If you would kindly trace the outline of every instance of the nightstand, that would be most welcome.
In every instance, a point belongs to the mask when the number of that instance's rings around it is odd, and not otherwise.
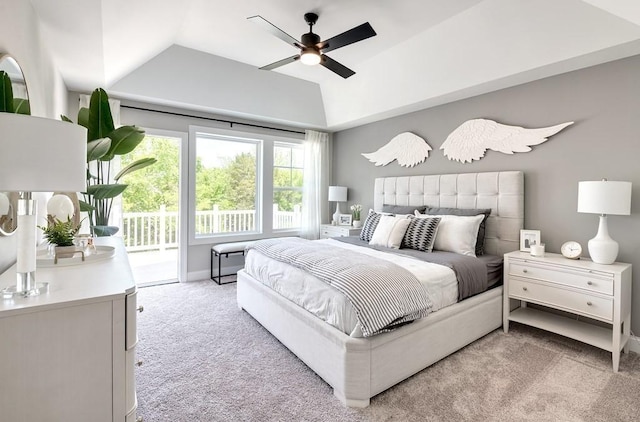
[[[548,253],[543,257],[532,257],[529,253],[517,251],[504,255],[504,288],[503,325],[504,333],[508,332],[509,321],[515,321],[572,338],[611,352],[614,372],[618,372],[621,349],[628,353],[630,334],[632,268],[631,264],[617,263],[609,265],[596,264],[587,259],[570,260],[558,254]],[[534,308],[527,306],[528,302],[543,306]],[[566,314],[554,313],[554,309],[566,312]],[[585,318],[606,323],[598,324]]]
[[[323,239],[334,237],[359,236],[362,228],[354,228],[350,226],[336,226],[328,224],[323,224],[320,228],[320,238]]]

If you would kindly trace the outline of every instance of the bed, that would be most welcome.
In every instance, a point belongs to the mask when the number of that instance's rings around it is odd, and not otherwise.
[[[366,407],[374,396],[501,326],[502,322],[502,287],[496,287],[441,309],[425,317],[390,331],[368,337],[353,337],[326,323],[306,310],[275,292],[242,269],[238,274],[237,298],[239,307],[247,312],[268,330],[332,387],[337,398],[349,407]],[[490,208],[491,213],[486,221],[485,254],[501,256],[505,253],[519,248],[519,232],[524,222],[524,175],[518,171],[395,177],[376,178],[374,188],[374,210],[382,210],[383,205],[422,205],[465,209],[474,208]]]

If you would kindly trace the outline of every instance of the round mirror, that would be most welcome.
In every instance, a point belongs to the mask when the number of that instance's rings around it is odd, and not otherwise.
[[[15,59],[7,54],[0,53],[0,100],[0,112],[5,112],[25,114],[30,114],[30,110],[27,87],[23,73],[19,65]],[[17,206],[18,194],[11,192],[0,192],[0,235],[8,236],[14,233],[17,226]]]

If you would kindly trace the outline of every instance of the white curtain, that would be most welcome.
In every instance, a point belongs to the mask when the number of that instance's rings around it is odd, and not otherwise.
[[[326,199],[329,181],[329,145],[330,141],[329,134],[310,130],[305,131],[304,152],[303,206],[302,211],[301,237],[312,240],[319,238],[320,226],[322,219],[322,207],[328,203]]]

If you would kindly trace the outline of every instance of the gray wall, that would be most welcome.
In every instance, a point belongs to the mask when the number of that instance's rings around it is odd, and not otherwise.
[[[638,168],[640,151],[640,55],[629,58],[537,81],[339,132],[334,134],[333,183],[349,187],[349,204],[360,203],[367,209],[373,205],[373,181],[375,177],[402,175],[476,172],[503,170],[522,170],[525,174],[525,229],[539,229],[548,251],[558,252],[563,241],[575,240],[581,243],[586,252],[588,240],[596,235],[598,215],[577,213],[578,181],[607,179],[633,181],[632,216],[609,216],[609,234],[620,243],[619,261],[634,264],[632,327],[636,333],[640,332],[640,175]],[[528,153],[510,155],[488,151],[483,159],[465,164],[447,160],[439,149],[450,132],[463,122],[475,118],[488,118],[502,123],[534,128],[570,121],[576,122]],[[410,169],[399,166],[394,162],[384,167],[376,167],[359,154],[376,150],[403,131],[410,131],[426,139],[433,149],[429,158],[422,164]]]

